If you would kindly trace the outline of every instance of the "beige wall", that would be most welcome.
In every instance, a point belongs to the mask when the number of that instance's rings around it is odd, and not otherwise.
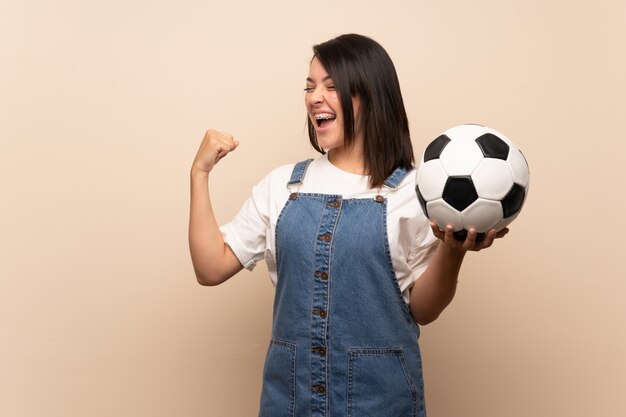
[[[626,101],[626,6],[622,0],[573,1],[281,1],[249,2],[122,0],[108,1],[0,1],[0,250],[0,415],[15,417],[90,417],[253,416],[256,412],[263,360],[270,329],[273,291],[263,264],[214,289],[197,285],[188,252],[189,167],[207,127],[232,132],[241,142],[239,149],[220,163],[211,178],[211,191],[220,223],[234,216],[254,184],[273,167],[313,155],[305,136],[302,91],[313,44],[345,32],[366,33],[386,47],[398,69],[417,151],[446,128],[465,122],[483,123],[505,133],[524,150],[531,167],[531,192],[524,211],[511,227],[511,233],[491,249],[468,257],[455,301],[435,323],[422,328],[428,414],[433,417],[568,417],[625,415],[626,279],[623,269],[626,209],[623,184]]]

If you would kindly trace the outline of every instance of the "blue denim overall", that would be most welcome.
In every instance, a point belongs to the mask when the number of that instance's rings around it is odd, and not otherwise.
[[[384,197],[343,199],[341,195],[291,193],[278,218],[276,229],[276,256],[278,277],[274,304],[272,336],[265,363],[259,417],[425,417],[421,358],[418,343],[419,329],[402,297],[392,266],[387,235],[386,215],[387,201]],[[287,186],[302,184],[310,160],[297,163]],[[398,167],[385,182],[386,187],[396,188],[409,172]]]

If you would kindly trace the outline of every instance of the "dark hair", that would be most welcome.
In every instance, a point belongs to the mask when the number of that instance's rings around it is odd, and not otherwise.
[[[406,113],[395,68],[389,56],[380,44],[365,36],[354,34],[345,34],[320,44],[313,46],[314,58],[318,59],[332,79],[338,93],[344,117],[345,146],[351,146],[354,142],[354,119],[352,103],[352,97],[360,97],[360,115],[364,130],[364,141],[363,146],[365,169],[370,176],[370,187],[381,186],[389,175],[398,167],[411,168],[414,158]],[[308,131],[311,144],[319,153],[325,153],[318,143],[314,126],[308,118]]]

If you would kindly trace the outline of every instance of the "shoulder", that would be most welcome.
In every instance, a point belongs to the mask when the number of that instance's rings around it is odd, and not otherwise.
[[[390,189],[390,201],[393,200],[394,204],[405,206],[409,205],[411,209],[416,206],[419,206],[415,190],[416,182],[416,169],[413,167],[407,171],[404,177],[400,182],[395,189]]]
[[[275,168],[268,173],[266,177],[269,182],[276,183],[281,183],[284,185],[288,182],[292,172],[297,162],[292,162],[294,163],[285,164]]]
[[[414,167],[407,174],[395,190],[391,191],[388,196],[389,214],[397,223],[401,230],[400,234],[406,234],[407,239],[404,241],[411,246],[420,246],[431,243],[430,221],[425,215],[417,198],[415,189],[416,185],[416,171]]]
[[[288,182],[294,167],[296,163],[290,163],[279,166],[273,169],[264,176],[254,188],[263,188],[272,189],[277,187],[280,185],[284,187]]]
[[[284,164],[273,169],[264,176],[253,188],[253,194],[259,195],[262,194],[267,195],[271,198],[276,198],[280,199],[284,197],[285,193],[289,193],[288,183],[291,177],[295,167],[298,162],[291,162],[293,163]]]

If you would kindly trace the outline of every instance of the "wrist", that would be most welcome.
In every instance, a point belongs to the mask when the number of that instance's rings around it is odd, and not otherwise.
[[[193,166],[192,167],[190,173],[190,175],[194,180],[195,178],[200,179],[204,179],[208,178],[209,174],[207,171],[197,167]]]
[[[456,248],[449,245],[442,241],[441,241],[439,245],[439,249],[446,258],[452,261],[463,261],[464,257],[467,252],[464,248]]]

